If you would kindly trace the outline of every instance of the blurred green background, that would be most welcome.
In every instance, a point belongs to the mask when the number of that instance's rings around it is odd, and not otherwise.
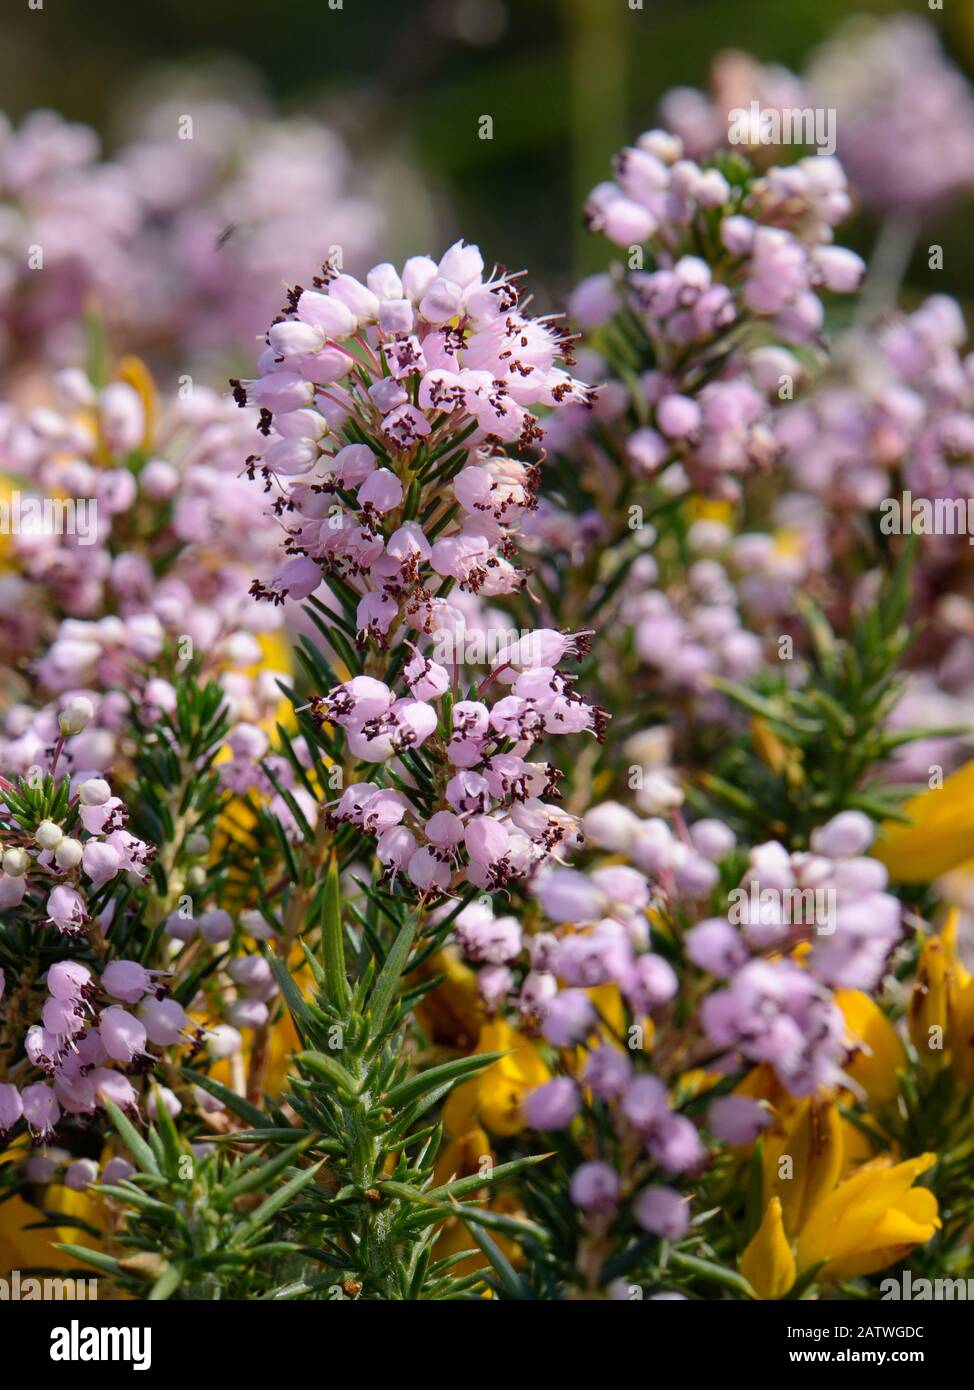
[[[126,138],[123,104],[134,89],[167,65],[185,69],[241,63],[254,72],[274,106],[286,113],[315,112],[339,128],[362,160],[378,148],[408,159],[438,200],[441,240],[463,233],[510,267],[530,265],[549,295],[560,294],[574,277],[603,263],[606,248],[582,229],[580,207],[587,189],[605,175],[612,151],[654,122],[660,94],[676,84],[704,85],[711,59],[729,46],[799,70],[807,54],[850,15],[910,11],[931,20],[952,59],[969,73],[974,65],[974,0],[946,0],[940,12],[920,0],[647,0],[635,11],[628,0],[341,0],[234,0],[43,0],[43,9],[29,9],[27,0],[5,0],[0,57],[1,105],[14,120],[35,106],[50,106],[99,128],[109,149]],[[933,278],[918,255],[909,280],[963,296],[974,269],[969,207],[960,207],[930,232],[945,248],[945,270]],[[845,239],[867,252],[876,230],[861,218]],[[493,117],[493,140],[477,137],[482,115]],[[389,256],[437,247],[389,245]],[[411,227],[408,207],[403,209],[402,229]]]

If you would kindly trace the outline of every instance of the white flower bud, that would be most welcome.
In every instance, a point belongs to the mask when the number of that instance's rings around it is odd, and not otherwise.
[[[111,790],[108,782],[101,778],[90,778],[79,785],[78,792],[80,801],[83,805],[92,806],[100,806],[105,804],[111,796]]]
[[[234,1056],[242,1050],[242,1040],[238,1031],[227,1025],[217,1025],[209,1030],[206,1044],[208,1055],[217,1060]]]
[[[7,848],[3,854],[2,861],[3,872],[11,877],[19,877],[26,873],[30,863],[30,858],[24,849],[17,847]]]
[[[63,870],[68,870],[75,867],[82,861],[83,846],[79,840],[69,837],[63,837],[58,843],[54,851],[54,856],[57,866]]]
[[[202,856],[209,852],[210,842],[207,836],[199,832],[193,832],[187,838],[185,842],[185,848],[187,853],[194,856]]]
[[[37,828],[35,835],[35,841],[43,850],[54,850],[64,837],[63,831],[60,826],[49,820],[44,820]]]
[[[58,720],[59,728],[63,736],[73,736],[83,731],[94,716],[94,708],[90,700],[80,695],[69,701],[60,714]]]

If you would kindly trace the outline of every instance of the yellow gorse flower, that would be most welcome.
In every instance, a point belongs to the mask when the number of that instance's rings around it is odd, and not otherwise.
[[[911,1038],[924,1064],[933,1069],[950,1066],[961,1085],[974,1087],[974,979],[959,954],[957,940],[960,912],[955,908],[949,913],[940,935],[926,938],[920,953],[916,978],[909,1006],[909,1021]]]
[[[95,1246],[96,1242],[84,1229],[70,1224],[74,1220],[82,1220],[101,1229],[104,1225],[102,1205],[93,1197],[55,1183],[44,1190],[44,1205],[46,1210],[64,1216],[66,1224],[55,1229],[29,1229],[45,1220],[43,1212],[17,1194],[0,1205],[0,1277],[7,1277],[13,1269],[47,1268],[83,1270],[82,1262],[55,1248],[58,1242]],[[85,1275],[93,1272],[85,1268]]]
[[[522,1103],[527,1094],[550,1078],[550,1073],[534,1043],[500,1019],[483,1023],[475,1053],[503,1051],[507,1054],[455,1089],[444,1106],[443,1123],[448,1133],[454,1136],[462,1135],[479,1123],[494,1135],[508,1136],[518,1133],[524,1126]]]
[[[796,1276],[795,1259],[785,1232],[780,1198],[774,1196],[768,1203],[760,1226],[741,1258],[739,1269],[762,1300],[777,1300],[783,1298],[793,1286]]]
[[[820,1279],[845,1279],[878,1271],[904,1258],[917,1245],[930,1240],[940,1226],[937,1199],[929,1189],[912,1187],[915,1180],[935,1164],[937,1155],[929,1153],[895,1164],[887,1154],[868,1162],[836,1188],[811,1215],[798,1239],[797,1258],[800,1270],[825,1259]]]
[[[97,1241],[82,1227],[71,1224],[78,1220],[103,1232],[106,1225],[105,1201],[89,1191],[77,1191],[59,1183],[50,1183],[44,1187],[37,1205],[18,1193],[0,1203],[0,1278],[8,1276],[14,1269],[49,1268],[60,1270],[81,1270],[85,1268],[80,1261],[56,1248],[57,1243],[64,1242],[82,1246],[97,1247]],[[29,1142],[21,1137],[5,1149],[0,1149],[0,1161],[23,1157]],[[65,1217],[65,1225],[54,1228],[38,1229],[46,1214]]]
[[[432,977],[444,976],[442,982],[422,999],[417,1009],[417,1016],[428,1037],[435,1043],[448,1044],[465,1052],[479,1033],[482,1013],[477,986],[477,974],[461,957],[455,946],[447,946],[433,956],[427,964],[425,973]]]
[[[906,1054],[902,1043],[890,1021],[870,996],[860,990],[843,990],[836,993],[836,1001],[843,1014],[847,1029],[847,1043],[854,1050],[845,1065],[845,1072],[864,1089],[870,1105],[877,1106],[888,1104],[896,1097],[898,1090],[897,1072],[906,1066]]]
[[[960,921],[960,911],[956,908],[951,908],[940,934],[947,956],[952,978],[952,1002],[956,1002],[957,995],[969,985],[974,977],[966,967],[959,953],[958,940]]]
[[[835,1281],[871,1273],[893,1264],[933,1236],[940,1225],[936,1196],[927,1189],[913,1187],[913,1182],[937,1161],[932,1152],[898,1163],[886,1154],[862,1164],[852,1175],[843,1178],[846,1154],[846,1131],[833,1099],[813,1098],[801,1103],[788,1123],[767,1138],[765,1149],[765,1210],[761,1225],[741,1257],[740,1268],[760,1299],[782,1299],[791,1288],[797,1276],[820,1264],[820,1280]]]
[[[966,1086],[974,1087],[974,982],[970,982],[958,997],[952,1025],[952,1039],[951,1058],[955,1075]]]
[[[916,979],[909,1002],[908,1019],[910,1036],[922,1064],[935,1070],[945,1063],[950,1027],[952,973],[948,953],[939,937],[931,936],[925,940],[918,959]]]
[[[141,358],[131,355],[122,358],[118,365],[117,378],[132,387],[139,396],[143,408],[144,420],[144,432],[142,446],[145,450],[151,448],[155,435],[159,412],[159,401],[158,392],[150,370]]]
[[[787,744],[775,733],[764,719],[755,715],[750,718],[749,727],[757,755],[773,773],[779,776],[784,775],[792,786],[799,786],[804,778],[804,770],[802,766],[802,755],[800,750]]]
[[[908,825],[890,822],[884,824],[871,853],[885,864],[893,877],[902,882],[927,882],[970,859],[974,850],[974,760],[947,778],[942,787],[924,791],[904,804],[902,811],[912,822]]]
[[[817,1205],[835,1187],[840,1175],[843,1159],[843,1140],[840,1114],[832,1100],[814,1098],[799,1105],[791,1121],[778,1132],[769,1134],[764,1146],[764,1190],[766,1202],[775,1196],[780,1200],[784,1228],[789,1237],[796,1235]]]

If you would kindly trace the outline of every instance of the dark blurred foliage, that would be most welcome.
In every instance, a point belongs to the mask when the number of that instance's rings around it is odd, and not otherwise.
[[[970,72],[974,52],[974,7],[969,0],[946,0],[942,11],[929,11],[923,0],[643,0],[642,9],[630,9],[630,0],[341,0],[272,0],[43,0],[43,9],[30,9],[28,0],[3,0],[0,88],[3,108],[16,119],[35,106],[50,106],[123,140],[116,113],[140,81],[164,66],[189,68],[230,59],[253,68],[279,110],[318,112],[343,131],[359,158],[380,146],[410,157],[447,209],[443,237],[462,233],[511,267],[530,264],[550,293],[561,293],[576,275],[604,263],[605,249],[582,230],[580,208],[587,189],[605,175],[612,151],[654,122],[660,94],[676,84],[704,85],[711,60],[722,48],[734,47],[794,68],[849,15],[910,11],[930,18],[953,59]],[[932,287],[963,296],[974,268],[969,208],[956,209],[921,240],[939,240],[945,247],[945,270],[933,275],[919,252],[909,275],[914,290]],[[876,230],[862,219],[844,239],[867,254]],[[493,140],[479,139],[478,125],[484,114],[493,117]],[[390,246],[390,255],[421,248]]]

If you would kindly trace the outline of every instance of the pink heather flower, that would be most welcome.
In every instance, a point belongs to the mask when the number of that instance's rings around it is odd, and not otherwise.
[[[406,665],[404,673],[412,694],[417,700],[426,701],[438,698],[450,687],[450,675],[443,666],[424,657],[417,651]]]
[[[811,256],[812,265],[821,284],[829,291],[835,293],[851,293],[858,290],[866,269],[864,261],[855,253],[841,247],[823,246],[815,249]]]
[[[67,1166],[64,1177],[64,1185],[74,1191],[83,1191],[98,1179],[98,1163],[91,1159],[77,1159]]]
[[[706,1160],[706,1150],[692,1121],[680,1114],[669,1113],[661,1118],[648,1135],[647,1148],[658,1164],[668,1172],[678,1173],[700,1168]]]
[[[577,1087],[571,1079],[564,1077],[555,1077],[529,1093],[524,1099],[523,1107],[526,1123],[531,1129],[556,1130],[566,1128],[579,1112],[581,1100]]]
[[[623,985],[625,991],[640,1013],[649,1013],[667,1003],[678,993],[678,979],[672,966],[662,957],[653,953],[647,953],[638,957]]]
[[[472,863],[487,865],[495,863],[503,857],[507,850],[509,841],[508,832],[500,822],[489,816],[477,816],[468,821],[464,834],[464,842]]]
[[[180,1004],[172,999],[159,999],[151,998],[144,1001],[139,1009],[139,1016],[149,1041],[159,1046],[170,1046],[176,1044],[188,1030],[190,1026],[188,1017]]]
[[[540,898],[542,909],[551,920],[558,923],[582,923],[596,921],[603,915],[608,905],[607,894],[586,875],[576,870],[564,869],[553,869],[543,880],[540,890]]]
[[[447,801],[458,813],[484,812],[490,805],[490,786],[482,775],[474,771],[461,771],[448,781],[445,791]]]
[[[706,859],[716,861],[732,850],[737,840],[733,831],[721,821],[711,818],[706,818],[694,823],[690,828],[689,833],[695,847]]]
[[[32,1025],[27,1031],[24,1041],[25,1051],[28,1057],[34,1065],[48,1072],[52,1071],[61,1054],[62,1049],[60,1038],[38,1025]]]
[[[122,869],[122,856],[114,846],[99,840],[88,840],[83,849],[81,858],[82,868],[97,889],[107,883]]]
[[[624,1093],[630,1080],[632,1069],[630,1060],[624,1053],[604,1043],[592,1051],[587,1059],[583,1073],[584,1082],[600,1099],[607,1100],[616,1099]]]
[[[157,1118],[160,1102],[171,1117],[175,1118],[182,1110],[182,1105],[175,1093],[169,1088],[162,1086],[154,1086],[149,1095],[146,1108],[151,1118]]]
[[[60,1039],[66,1039],[84,1030],[84,1018],[81,1010],[75,1001],[50,998],[43,1005],[42,1020],[46,1033]]]
[[[227,1007],[227,1018],[235,1029],[256,1029],[264,1026],[268,1021],[270,1014],[268,1006],[258,999],[237,999]]]
[[[797,1095],[810,1094],[819,1084],[831,1084],[837,1078],[844,1027],[841,1013],[824,987],[809,973],[788,960],[772,961],[752,960],[734,974],[728,987],[706,997],[701,1007],[701,1021],[708,1036],[717,1047],[739,1049],[751,1060],[769,1062],[787,1088]]]
[[[513,972],[505,965],[487,965],[477,974],[477,985],[478,993],[486,1008],[491,1011],[496,1010],[504,999],[510,994],[514,984]]]
[[[152,974],[136,962],[125,960],[114,960],[109,963],[102,972],[101,983],[104,990],[115,998],[127,1003],[138,1003],[153,986]]]
[[[360,505],[383,515],[401,505],[403,498],[403,487],[396,475],[384,467],[372,472],[358,490],[357,499]]]
[[[328,717],[339,724],[368,722],[385,714],[392,705],[394,697],[388,686],[376,679],[365,676],[358,676],[334,689],[327,698]]]
[[[125,1112],[134,1113],[137,1107],[137,1095],[133,1086],[126,1076],[116,1071],[98,1067],[91,1075],[95,1093],[100,1101],[110,1100]]]
[[[516,918],[509,916],[495,918],[489,908],[472,903],[458,914],[455,925],[455,936],[464,953],[472,960],[500,964],[515,959],[520,953],[522,946],[522,930]],[[451,813],[437,813],[444,816]],[[426,833],[429,839],[429,825]]]
[[[642,1228],[651,1234],[674,1241],[682,1239],[689,1229],[690,1219],[688,1203],[676,1190],[663,1186],[652,1186],[645,1189],[635,1201],[634,1210],[635,1219]]]
[[[605,894],[609,911],[623,914],[643,911],[649,904],[649,888],[645,875],[626,865],[611,865],[594,871],[591,876],[591,881]]]
[[[228,912],[222,909],[212,909],[202,914],[198,922],[199,931],[203,938],[212,945],[219,945],[229,940],[233,933],[233,920]]]
[[[588,277],[579,283],[573,291],[569,300],[569,312],[573,320],[586,332],[599,327],[611,319],[618,308],[618,292],[611,276],[605,273],[599,273]]]
[[[52,1088],[42,1082],[25,1087],[21,1096],[23,1116],[35,1140],[44,1141],[53,1136],[54,1130],[60,1118],[61,1111]]]
[[[445,891],[449,886],[451,879],[450,867],[426,848],[421,848],[411,855],[406,866],[406,871],[409,879],[422,894],[432,891]]]
[[[361,808],[361,825],[368,833],[379,835],[402,822],[407,810],[407,804],[402,794],[394,791],[378,790],[363,802]]]
[[[689,898],[706,898],[719,882],[719,872],[715,865],[701,855],[680,846],[677,852],[674,865],[674,879],[676,887],[680,893]]]
[[[102,1171],[100,1181],[106,1184],[116,1184],[132,1176],[136,1171],[133,1165],[122,1157],[114,1157],[107,1163]]]
[[[376,469],[375,455],[372,450],[365,444],[351,444],[339,449],[331,461],[336,477],[342,486],[349,489],[360,487]]]
[[[55,1180],[60,1166],[58,1159],[46,1153],[34,1152],[26,1161],[24,1165],[24,1172],[29,1181],[46,1184]]]
[[[747,1097],[739,1096],[726,1096],[712,1102],[708,1110],[708,1126],[715,1137],[731,1145],[744,1146],[752,1144],[770,1123],[771,1116],[765,1107]]]
[[[267,589],[282,600],[289,597],[297,601],[307,598],[319,588],[322,582],[322,573],[320,565],[314,560],[306,556],[297,556],[286,561],[274,574],[268,582]]]
[[[631,1081],[623,1095],[621,1108],[626,1118],[633,1127],[644,1132],[650,1131],[661,1119],[669,1114],[666,1088],[658,1078],[651,1076],[640,1076]]]
[[[264,957],[257,954],[239,957],[231,962],[227,968],[229,976],[240,986],[249,989],[260,990],[273,984],[273,974],[269,963]]]
[[[862,854],[870,846],[875,833],[873,824],[867,816],[857,811],[843,811],[827,823],[812,832],[810,843],[813,851],[831,858],[844,858]]]
[[[556,1047],[571,1047],[584,1040],[596,1027],[597,1019],[594,1007],[585,990],[570,989],[561,991],[549,1000],[544,1011],[543,1031],[546,1040]]]
[[[120,857],[122,870],[136,874],[140,878],[144,877],[147,864],[152,852],[151,847],[125,830],[113,830],[105,841]]]
[[[689,435],[699,429],[702,419],[700,406],[691,398],[674,394],[662,398],[658,403],[656,409],[657,421],[662,432],[667,438],[682,438]]]
[[[0,1135],[6,1136],[24,1114],[24,1108],[21,1095],[15,1086],[9,1083],[1,1083],[0,1088]]]
[[[541,802],[554,777],[540,768],[530,779],[519,754],[546,735],[602,731],[603,713],[583,701],[555,663],[582,651],[582,640],[549,628],[520,637],[496,662],[497,691],[453,705],[453,735],[444,745],[433,737],[443,725],[436,702],[459,684],[459,664],[451,652],[452,671],[421,648],[444,632],[460,640],[467,614],[441,592],[450,579],[469,595],[511,594],[526,577],[515,563],[516,530],[535,505],[538,467],[507,454],[533,445],[543,435],[532,408],[589,407],[592,393],[567,373],[570,338],[552,319],[532,319],[519,310],[520,285],[498,273],[486,279],[479,251],[460,242],[439,260],[415,256],[400,271],[383,263],[361,281],[326,266],[313,291],[295,292],[285,313],[271,325],[255,382],[234,386],[238,402],[250,396],[264,411],[260,425],[266,441],[248,461],[280,495],[276,504],[288,522],[287,563],[303,557],[327,580],[332,574],[355,594],[356,643],[380,651],[411,647],[394,689],[363,675],[312,699],[313,717],[342,727],[348,752],[361,761],[380,765],[418,750],[444,773],[444,804],[433,807],[428,834],[408,800],[376,788],[341,796],[334,814],[377,836],[387,877],[402,871],[419,892],[446,891],[456,873],[490,890],[525,875],[558,846],[570,849],[578,839],[573,818]],[[279,601],[286,586],[280,570],[269,583],[254,581],[254,596]],[[421,523],[455,501],[455,519]],[[465,817],[459,833],[440,814]],[[526,746],[501,753],[507,738]],[[356,363],[355,390],[344,380]]]
[[[464,824],[460,817],[449,811],[438,811],[432,815],[425,825],[425,835],[430,844],[439,850],[451,850],[460,843],[464,836]],[[457,934],[468,949],[467,937],[461,935],[461,929],[468,925],[474,929],[479,926],[486,920],[492,920],[488,911],[472,905],[463,910],[457,917]]]
[[[875,990],[885,972],[889,954],[902,935],[902,907],[898,899],[889,894],[867,893],[849,902],[841,903],[836,911],[833,934],[819,934],[808,962],[816,977],[835,989]]]
[[[59,885],[50,894],[47,901],[47,920],[62,932],[68,935],[78,935],[89,919],[82,896],[76,890],[65,885]]]
[[[16,907],[23,901],[27,887],[27,875],[21,875],[13,876],[4,872],[0,872],[0,909],[8,909]]]
[[[685,938],[685,946],[689,959],[700,968],[717,976],[728,977],[745,964],[748,958],[747,948],[738,931],[725,919],[713,918],[699,923],[688,931]]]
[[[171,938],[185,943],[189,941],[197,934],[198,924],[194,917],[183,917],[180,912],[170,913],[165,921],[164,928],[165,934]]]
[[[545,971],[532,970],[525,975],[517,1005],[522,1015],[535,1019],[542,1017],[548,1004],[558,991],[558,981],[554,975]]]
[[[582,1164],[573,1172],[570,1184],[570,1196],[575,1205],[586,1211],[607,1214],[614,1210],[619,1196],[620,1185],[619,1176],[609,1164],[599,1161],[591,1161]]]
[[[91,971],[81,963],[73,961],[60,961],[51,966],[46,976],[46,987],[51,996],[55,999],[74,1002],[83,998],[92,989]]]
[[[935,209],[971,186],[974,155],[974,103],[967,78],[943,56],[934,27],[911,14],[895,14],[877,22],[842,26],[814,57],[806,78],[809,98],[797,104],[832,106],[841,112],[837,130],[839,156],[864,200],[882,211],[913,215]]]
[[[631,433],[626,442],[626,452],[637,473],[649,478],[656,473],[666,459],[669,451],[666,441],[655,429],[645,427]]]
[[[145,1026],[125,1010],[112,1005],[102,1013],[99,1024],[99,1034],[108,1056],[117,1061],[129,1064],[138,1056],[144,1053],[147,1037]]]
[[[380,835],[376,843],[376,853],[380,863],[392,874],[404,869],[417,850],[416,839],[408,829],[400,825],[387,830]]]

